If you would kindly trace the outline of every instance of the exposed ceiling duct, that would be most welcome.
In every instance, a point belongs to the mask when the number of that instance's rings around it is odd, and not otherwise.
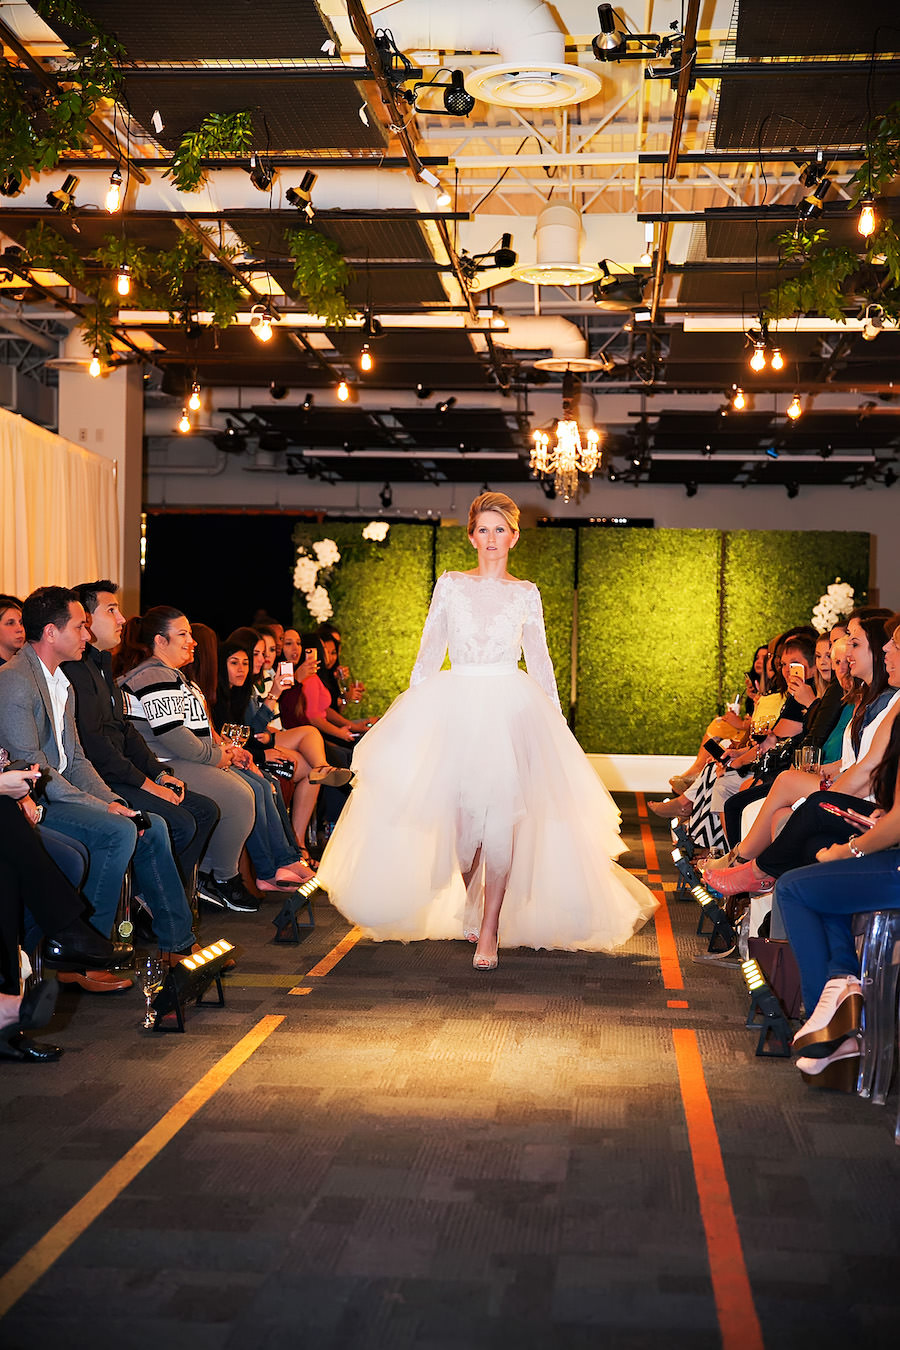
[[[535,229],[536,249],[536,262],[517,265],[511,272],[517,280],[536,285],[550,285],[563,286],[585,284],[595,281],[601,274],[601,268],[595,264],[583,264],[580,260],[580,246],[582,234],[581,214],[571,205],[558,204],[545,207],[538,216]]]
[[[581,329],[560,315],[542,316],[505,316],[507,331],[497,333],[494,338],[495,345],[514,350],[550,350],[552,354],[549,358],[542,358],[534,363],[535,368],[559,372],[586,372],[605,368],[608,362],[589,357],[588,342]]]
[[[593,72],[565,61],[565,38],[549,5],[533,0],[496,0],[492,4],[479,0],[457,0],[450,6],[434,0],[403,0],[389,9],[389,24],[401,51],[499,52],[500,62],[476,69],[465,78],[467,91],[487,103],[511,107],[555,107],[582,102],[600,92],[601,79]]]

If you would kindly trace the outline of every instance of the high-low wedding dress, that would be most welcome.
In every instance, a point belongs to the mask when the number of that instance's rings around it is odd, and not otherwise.
[[[481,847],[481,861],[500,874],[510,872],[500,918],[500,946],[608,950],[621,946],[651,915],[658,904],[643,884],[611,860],[626,850],[619,834],[620,814],[563,720],[545,636],[540,594],[533,583],[489,578],[475,573],[444,572],[436,585],[410,684],[354,751],[355,786],[324,854],[317,876],[338,910],[377,940],[450,939],[478,928],[483,897],[482,871],[476,870],[467,895],[461,873],[469,871]],[[449,647],[451,669],[440,669]],[[517,666],[523,651],[529,673]]]

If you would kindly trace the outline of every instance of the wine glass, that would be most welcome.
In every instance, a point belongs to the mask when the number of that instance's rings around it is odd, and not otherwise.
[[[156,957],[148,956],[143,958],[137,963],[136,972],[139,985],[144,994],[146,1002],[145,1016],[142,1025],[143,1029],[152,1029],[154,1025],[154,1019],[151,1009],[151,1003],[154,996],[162,987],[164,980],[164,973],[162,964]]]
[[[764,742],[770,733],[771,723],[771,719],[763,719],[751,727],[751,739],[760,745]]]
[[[251,733],[251,728],[247,725],[236,725],[234,729],[234,742],[238,747],[243,748],[250,737]]]

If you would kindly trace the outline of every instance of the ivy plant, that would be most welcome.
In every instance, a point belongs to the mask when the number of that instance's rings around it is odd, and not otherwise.
[[[209,113],[203,118],[198,129],[183,134],[165,175],[171,177],[176,188],[184,192],[195,192],[207,181],[203,162],[206,158],[228,154],[240,155],[248,153],[252,142],[253,130],[252,112],[245,110],[233,113]]]
[[[312,228],[286,232],[288,248],[294,263],[294,289],[299,296],[307,301],[310,312],[324,319],[330,326],[343,327],[354,314],[347,300],[346,289],[353,275],[337,244]]]

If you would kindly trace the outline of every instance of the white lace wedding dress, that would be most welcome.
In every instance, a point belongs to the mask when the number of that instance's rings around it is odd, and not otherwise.
[[[410,686],[358,745],[354,755],[355,785],[323,857],[318,876],[336,908],[376,939],[462,938],[465,927],[477,930],[483,896],[482,872],[475,873],[467,897],[461,873],[470,869],[480,845],[482,860],[499,873],[510,871],[500,919],[500,946],[604,950],[620,947],[658,907],[647,888],[611,860],[626,850],[618,832],[620,814],[563,720],[545,637],[539,590],[530,582],[496,580],[471,573],[444,572],[436,584]],[[440,669],[449,647],[451,670]],[[517,666],[523,650],[529,673]]]

